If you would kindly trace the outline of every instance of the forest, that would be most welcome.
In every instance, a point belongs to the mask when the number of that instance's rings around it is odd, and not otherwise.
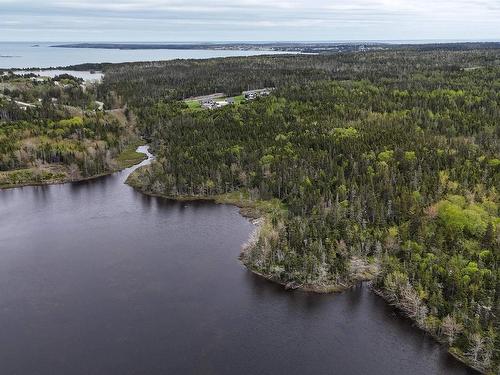
[[[369,278],[375,291],[450,349],[451,353],[482,372],[495,374],[499,372],[500,212],[500,49],[458,48],[448,49],[426,49],[410,48],[326,55],[263,56],[259,57],[108,65],[103,84],[96,89],[109,108],[127,106],[138,118],[139,130],[150,143],[157,160],[151,165],[135,171],[128,183],[145,192],[174,198],[231,197],[233,202],[254,202],[264,220],[258,235],[241,256],[247,268],[287,286],[323,291],[335,290]],[[181,100],[192,96],[223,92],[230,96],[261,87],[276,87],[271,96],[213,110],[192,110]]]
[[[134,118],[125,110],[101,111],[97,110],[95,86],[91,85],[84,85],[83,80],[67,75],[56,76],[52,79],[38,77],[32,74],[21,75],[7,74],[0,77],[0,187],[8,187],[78,180],[110,172],[141,159],[142,155],[132,155],[129,148],[135,145],[139,137],[133,124]],[[127,158],[119,156],[126,151]]]
[[[101,84],[89,84],[69,75],[48,78],[4,72],[0,77],[0,187],[78,180],[108,173],[141,160],[133,151],[141,137],[148,142],[157,159],[149,166],[137,169],[127,182],[143,192],[175,199],[212,199],[241,206],[248,215],[261,218],[258,232],[241,253],[241,260],[250,270],[287,287],[322,292],[340,291],[362,280],[370,280],[373,290],[424,330],[448,347],[453,355],[484,373],[498,374],[500,362],[500,191],[500,49],[494,45],[456,45],[448,46],[408,47],[314,55],[284,55],[116,64],[84,65],[79,69],[100,69],[106,73]],[[216,93],[240,97],[243,90],[274,88],[271,95],[207,111],[187,105],[184,99]]]

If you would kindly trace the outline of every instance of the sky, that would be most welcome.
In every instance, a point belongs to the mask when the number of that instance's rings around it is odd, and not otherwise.
[[[500,0],[268,0],[114,0],[0,0],[0,41],[128,41],[173,42],[196,41],[325,41],[372,40],[500,40]]]

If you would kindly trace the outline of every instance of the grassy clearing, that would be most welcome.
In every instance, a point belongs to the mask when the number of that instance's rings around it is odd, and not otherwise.
[[[245,100],[245,99],[243,95],[238,95],[240,96],[235,96],[234,98],[236,106],[237,105],[241,104],[246,101]]]
[[[201,108],[201,103],[199,101],[195,100],[186,100],[185,103],[188,107],[190,109],[197,109]]]
[[[9,171],[0,171],[0,189],[34,185],[41,185],[54,184],[87,179],[101,176],[112,173],[119,170],[130,167],[139,163],[148,157],[144,154],[136,152],[138,144],[133,144],[115,158],[116,166],[117,167],[101,174],[83,178],[79,174],[72,175],[68,166],[58,164],[44,165],[38,168],[28,168]]]
[[[253,218],[258,218],[269,214],[286,212],[286,207],[279,199],[265,200],[253,200],[246,191],[235,191],[229,193],[217,195],[213,197],[216,203],[223,204],[231,204],[240,208],[242,215]]]
[[[136,152],[137,147],[136,143],[123,151],[116,157],[116,161],[120,169],[130,167],[139,163],[146,159],[148,157],[142,153]]]
[[[26,168],[28,169],[23,169],[8,171],[4,171],[0,172],[0,188],[10,188],[28,185],[39,185],[63,182],[68,179],[68,174],[63,171],[55,171],[33,168]]]

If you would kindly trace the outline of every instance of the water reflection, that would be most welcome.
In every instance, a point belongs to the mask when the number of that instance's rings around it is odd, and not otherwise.
[[[41,202],[46,203],[50,195],[50,191],[48,186],[35,186],[37,187],[33,187],[33,194],[35,197],[37,202]]]
[[[381,299],[361,285],[341,294],[317,295],[296,291],[290,292],[246,270],[237,259],[239,249],[254,227],[239,215],[237,208],[208,202],[177,202],[140,194],[122,183],[133,168],[109,177],[71,184],[0,191],[0,349],[0,374],[44,375],[183,374],[382,374],[462,374],[473,373],[451,357],[427,336],[413,327],[411,322],[399,316]]]
[[[98,193],[101,193],[105,190],[107,186],[116,184],[116,180],[120,178],[116,175],[112,175],[105,178],[92,179],[75,182],[69,184],[71,191],[76,194],[82,191],[86,191],[91,189],[102,190]]]
[[[142,208],[147,210],[149,213],[153,207],[154,204],[156,199],[155,198],[148,195],[142,194],[138,192],[134,191],[134,197],[140,201],[141,205]]]

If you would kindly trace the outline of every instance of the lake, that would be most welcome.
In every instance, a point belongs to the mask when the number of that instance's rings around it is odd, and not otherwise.
[[[238,260],[240,248],[254,227],[235,207],[204,202],[176,202],[142,195],[123,183],[134,167],[119,173],[85,182],[39,187],[27,187],[0,191],[0,373],[12,375],[59,375],[270,374],[400,375],[469,374],[474,373],[455,360],[430,338],[399,316],[367,287],[361,285],[342,294],[320,295],[288,291],[256,276],[244,268]]]
[[[250,56],[268,54],[277,54],[281,52],[273,51],[253,51],[207,50],[128,50],[108,49],[78,48],[60,48],[50,47],[61,43],[17,42],[0,42],[0,68],[39,68],[58,67],[86,63],[113,63],[147,61],[156,61],[177,59],[181,58],[188,59],[199,59],[219,57],[242,56]]]

